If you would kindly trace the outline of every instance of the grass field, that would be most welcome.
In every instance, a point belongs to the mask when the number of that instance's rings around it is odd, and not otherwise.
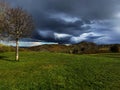
[[[10,52],[8,53],[0,53],[0,90],[120,90],[120,54],[107,54],[79,55],[73,55],[63,54],[57,53],[59,54],[54,53],[40,52],[21,52],[20,55],[20,61],[15,63],[14,58],[14,53]]]

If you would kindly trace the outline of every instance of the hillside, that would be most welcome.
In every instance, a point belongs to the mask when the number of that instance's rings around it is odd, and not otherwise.
[[[62,44],[56,45],[46,45],[36,46],[28,48],[26,49],[33,51],[42,51],[57,52],[63,53],[78,54],[85,54],[100,53],[107,53],[116,52],[120,52],[120,45],[118,44],[103,45],[98,45],[94,43],[88,42],[81,42],[81,43],[70,45],[66,46],[68,45],[60,45]]]
[[[90,42],[81,42],[81,43],[70,45],[64,45],[60,44],[56,45],[54,44],[48,45],[44,45],[29,47],[20,47],[20,49],[18,50],[23,51],[30,51],[45,52],[55,52],[62,53],[77,54],[88,54],[103,53],[111,53],[120,52],[120,44],[116,44],[102,45],[98,45],[94,43]],[[8,52],[15,51],[15,47],[10,46],[0,45],[0,52]]]
[[[63,45],[58,45],[52,44],[54,45],[44,45],[36,46],[28,48],[29,50],[34,51],[42,51],[55,52],[60,52],[67,53],[70,48],[69,46]]]
[[[0,45],[0,52],[7,52],[14,51],[14,47],[8,46],[1,44]]]

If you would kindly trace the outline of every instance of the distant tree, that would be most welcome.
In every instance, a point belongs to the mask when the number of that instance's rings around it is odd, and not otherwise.
[[[78,54],[79,50],[77,47],[75,47],[72,52],[74,54]]]
[[[110,47],[110,51],[113,52],[119,52],[119,46],[118,45],[114,45]]]
[[[18,7],[19,8],[9,8],[6,12],[5,18],[4,29],[4,33],[9,36],[9,38],[16,41],[16,53],[15,58],[17,62],[19,59],[19,39],[24,37],[28,37],[29,36],[30,38],[30,33],[31,35],[33,28],[34,30],[34,26],[32,18],[27,12],[22,9]]]

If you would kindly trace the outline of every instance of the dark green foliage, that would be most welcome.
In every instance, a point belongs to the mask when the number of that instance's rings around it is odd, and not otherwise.
[[[81,51],[84,52],[85,51],[85,47],[81,48]]]
[[[97,53],[98,52],[98,48],[96,44],[89,42],[81,42],[81,43],[74,45],[73,46],[73,54],[86,54]]]
[[[110,51],[113,52],[119,52],[119,46],[118,45],[114,45],[110,47]]]
[[[74,48],[72,52],[74,54],[78,54],[79,52],[80,51],[76,48]]]
[[[0,90],[119,90],[120,88],[120,54],[104,54],[84,55],[73,55],[65,54],[57,53],[59,54],[53,53],[41,52],[21,52],[20,55],[20,62],[15,62],[14,59],[14,53],[8,52],[10,53],[1,53],[0,56]]]

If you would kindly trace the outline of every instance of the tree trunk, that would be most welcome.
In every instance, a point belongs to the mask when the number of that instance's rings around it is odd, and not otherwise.
[[[16,39],[16,51],[15,60],[18,61],[19,61],[19,41],[20,40]]]

